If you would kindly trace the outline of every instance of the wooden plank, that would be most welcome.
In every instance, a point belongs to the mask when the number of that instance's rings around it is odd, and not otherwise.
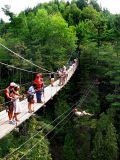
[[[77,67],[77,63],[75,66],[75,64],[69,68],[67,72],[68,72],[68,76],[67,80],[63,86],[59,86],[58,83],[59,85],[59,80],[57,80],[54,82],[54,86],[52,88],[51,85],[47,86],[44,91],[44,97],[42,94],[42,101],[44,102],[43,104],[41,103],[36,103],[33,105],[34,109],[34,113],[28,113],[28,109],[27,104],[28,106],[27,99],[24,100],[20,102],[22,110],[21,114],[18,117],[20,121],[15,125],[9,124],[7,112],[5,110],[1,112],[0,113],[0,139],[2,138],[13,130],[18,126],[28,119],[29,119],[29,117],[42,107],[43,107],[46,102],[48,102],[51,98],[55,96],[55,94],[61,90],[67,83],[70,79],[71,77],[74,73]]]

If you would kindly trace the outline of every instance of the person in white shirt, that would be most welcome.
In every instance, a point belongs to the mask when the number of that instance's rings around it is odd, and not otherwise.
[[[62,78],[63,80],[62,75],[62,69],[61,68],[56,72],[58,72],[59,80],[59,84],[57,85],[61,86],[62,84]]]
[[[13,90],[15,90],[14,97],[15,99],[13,103],[14,103],[14,114],[13,119],[15,122],[19,121],[17,117],[17,114],[18,116],[21,112],[21,107],[19,99],[19,98],[23,97],[19,94],[20,88],[20,86],[16,85],[15,89]]]
[[[28,90],[27,92],[28,94],[28,99],[27,97],[28,103],[28,111],[29,113],[33,112],[32,108],[32,104],[34,104],[34,100],[35,88],[35,84],[31,84],[31,85]]]
[[[67,79],[68,75],[66,66],[63,66],[63,72],[64,78],[64,82],[68,80]]]
[[[50,79],[51,85],[53,88],[54,81],[55,77],[54,79],[55,76],[53,71],[50,75]]]
[[[77,107],[76,109],[75,107],[72,111],[75,115],[79,117],[83,117],[89,115],[87,116],[92,116],[94,114],[91,114],[85,111],[78,111]]]

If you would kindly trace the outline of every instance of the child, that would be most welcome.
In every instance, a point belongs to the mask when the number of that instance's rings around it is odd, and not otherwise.
[[[34,104],[34,98],[35,88],[35,84],[32,84],[29,88],[27,92],[28,94],[28,111],[29,113],[34,112],[31,108],[32,108],[32,104]]]

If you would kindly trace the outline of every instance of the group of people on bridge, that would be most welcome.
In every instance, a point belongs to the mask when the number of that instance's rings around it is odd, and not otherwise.
[[[19,121],[18,116],[22,111],[20,101],[19,99],[23,97],[22,96],[19,92],[20,92],[20,86],[13,82],[11,82],[9,86],[5,89],[4,94],[5,92],[5,102],[6,110],[8,113],[9,123],[14,125]],[[28,110],[29,114],[30,113],[34,112],[32,105],[35,103],[34,96],[36,93],[36,103],[43,103],[41,99],[42,95],[44,92],[44,84],[43,75],[39,73],[37,73],[35,78],[33,82],[31,84],[27,92]],[[68,75],[68,71],[66,67],[67,66],[63,66],[63,68],[59,69],[57,72],[59,79],[59,86],[64,85],[64,84],[67,79]],[[74,70],[76,65],[77,65],[78,61],[77,59],[74,59],[73,63],[69,65],[69,70]],[[53,71],[50,75],[51,88],[52,87],[54,86],[55,74]],[[91,114],[87,114],[84,110],[81,115],[89,115]],[[73,110],[73,112],[77,115],[79,114],[76,114],[77,110]]]
[[[6,111],[8,112],[9,122],[11,124],[16,124],[18,120],[19,121],[17,116],[22,112],[22,110],[21,106],[20,101],[19,99],[23,97],[19,92],[20,90],[20,86],[13,82],[11,82],[9,86],[5,89],[4,94],[5,92],[5,101]],[[35,111],[33,110],[32,109],[32,104],[34,104],[35,103],[34,96],[36,94],[37,103],[44,103],[41,101],[41,97],[44,89],[44,83],[43,79],[42,74],[40,74],[38,73],[35,78],[34,80],[29,87],[27,93],[28,108],[28,112],[31,113]]]

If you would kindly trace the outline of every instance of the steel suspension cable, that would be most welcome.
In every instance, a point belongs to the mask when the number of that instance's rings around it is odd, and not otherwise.
[[[63,121],[71,114],[72,110],[67,114],[68,115],[64,117],[63,120],[61,120],[58,124],[54,126],[54,128],[50,131],[38,142],[34,145],[33,144],[32,148],[27,151],[20,159],[20,160],[26,156],[35,146],[43,140],[43,138],[44,138],[54,130],[59,124]],[[84,101],[87,95],[90,93],[88,91],[86,95],[86,96],[85,96],[80,104],[81,106]],[[93,83],[92,88],[94,85]],[[73,107],[72,105],[71,109]],[[78,105],[78,104],[77,103],[77,105]]]
[[[37,147],[35,146],[39,143],[52,132],[55,128],[65,120],[71,113],[70,111],[62,120],[53,127],[53,129],[46,134],[44,134],[46,135],[42,137],[44,138],[42,138],[36,143],[28,150],[27,151],[20,159],[19,157],[19,160],[23,159],[34,147]]]
[[[50,141],[57,135],[60,129],[64,127],[73,116],[73,112],[71,115],[63,125],[59,127],[58,132],[53,135],[49,140]]]
[[[57,131],[58,132],[54,134],[49,140],[50,141],[57,135],[61,128],[63,128],[69,121],[73,116],[73,114],[71,114],[71,116],[67,119],[63,125],[61,125]],[[40,146],[45,147],[43,145]]]
[[[1,43],[0,44],[1,46],[15,55],[20,58],[27,62],[40,69],[51,73],[52,72],[48,70],[37,65],[30,61],[31,60],[26,59],[20,55],[16,53]]]
[[[0,64],[7,66],[11,68],[12,68],[23,71],[31,73],[35,73],[35,74],[39,72],[36,72],[24,69],[18,67],[14,67],[16,66],[5,64],[7,63],[0,62]]]
[[[53,121],[48,125],[51,125],[55,122],[61,117],[69,111],[75,106],[79,104],[80,102],[80,104],[83,103],[83,102],[86,97],[86,95],[85,97],[86,93],[88,95],[87,93],[89,93],[89,91],[93,85],[93,84],[89,86],[88,91],[85,92],[85,95],[84,94],[82,98],[83,99],[81,99],[74,104],[73,104],[71,108],[70,108],[64,112]],[[9,157],[11,155],[21,148],[22,146],[29,142],[29,141],[40,133],[40,131],[39,131],[35,134],[22,144],[16,149],[11,153],[6,156],[5,158]]]

